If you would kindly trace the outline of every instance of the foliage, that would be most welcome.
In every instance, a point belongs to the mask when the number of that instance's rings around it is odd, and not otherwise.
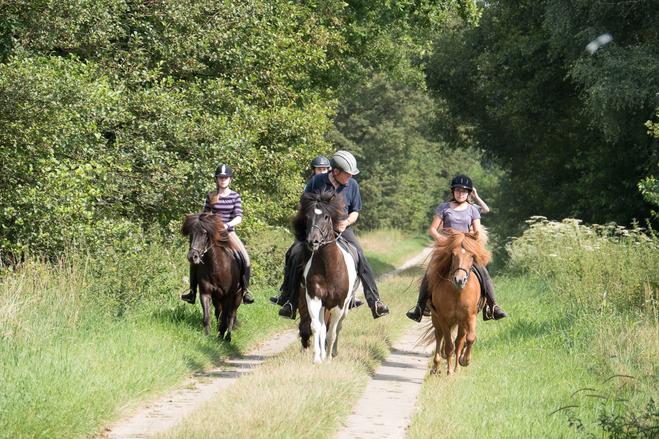
[[[521,237],[513,239],[509,246],[509,268],[518,272],[534,272],[551,283],[553,294],[560,300],[576,308],[594,308],[607,313],[613,310],[637,310],[650,313],[655,312],[659,303],[659,292],[657,288],[659,279],[659,241],[656,236],[646,234],[642,228],[627,229],[614,223],[588,226],[582,225],[580,220],[566,219],[561,222],[549,221],[543,217],[532,217],[528,222],[530,226]]]
[[[511,230],[531,215],[542,215],[552,218],[578,217],[588,222],[631,224],[633,219],[647,217],[647,208],[636,188],[639,179],[648,175],[659,159],[658,139],[647,136],[645,123],[654,116],[659,103],[658,19],[655,1],[613,2],[560,0],[549,2],[500,0],[486,4],[478,27],[468,27],[457,21],[451,30],[437,37],[434,53],[427,61],[428,86],[447,107],[437,127],[452,144],[473,145],[483,149],[507,171],[509,176],[500,205]],[[591,54],[583,48],[602,33],[611,33],[614,41]]]
[[[465,18],[477,16],[471,0],[408,2],[286,2],[281,0],[236,2],[221,0],[199,2],[184,0],[173,1],[75,0],[10,0],[0,4],[0,250],[5,261],[27,249],[56,254],[72,241],[83,240],[96,248],[120,244],[147,229],[154,240],[177,231],[181,213],[200,210],[206,192],[214,187],[212,172],[220,162],[229,162],[236,172],[233,187],[242,194],[247,219],[240,229],[250,235],[265,224],[284,224],[294,208],[303,183],[299,178],[305,165],[318,153],[329,154],[329,146],[322,137],[329,128],[338,84],[358,85],[372,69],[387,71],[405,80],[418,82],[418,70],[409,62],[421,49],[421,36],[426,29],[436,29],[449,11],[457,8]]]
[[[429,128],[429,121],[433,119],[433,101],[424,93],[399,83],[390,82],[377,75],[370,86],[359,88],[351,100],[346,99],[341,102],[335,120],[334,128],[327,138],[339,148],[352,151],[357,157],[360,174],[355,177],[359,181],[364,209],[356,226],[365,229],[392,227],[414,233],[424,230],[430,225],[435,207],[449,198],[449,182],[456,174],[465,173],[471,176],[484,199],[495,190],[498,182],[496,169],[482,170],[480,163],[480,152],[473,150],[448,150],[444,144],[434,140]]]

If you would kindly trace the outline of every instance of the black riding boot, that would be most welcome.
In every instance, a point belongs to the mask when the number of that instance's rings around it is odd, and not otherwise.
[[[187,302],[191,304],[195,304],[196,300],[197,290],[197,283],[196,274],[197,270],[196,266],[191,265],[189,273],[190,273],[190,280],[189,278],[190,286],[190,292],[186,294],[181,295],[181,300]]]
[[[498,305],[497,306],[494,289],[494,285],[486,268],[478,265],[474,265],[474,269],[478,270],[482,283],[481,288],[482,286],[485,297],[485,304],[483,308],[483,321],[493,320],[491,319],[498,320],[507,317],[507,313]]]
[[[284,279],[280,287],[277,295],[270,298],[271,303],[276,305],[283,306],[288,300],[288,286],[290,282],[291,270],[291,254],[296,244],[293,244],[286,253],[285,258],[284,275]]]
[[[421,322],[424,311],[427,306],[428,292],[428,285],[427,272],[422,281],[419,291],[418,301],[412,310],[408,311],[406,314],[407,317],[417,322]]]
[[[246,267],[245,266],[245,271],[242,278],[243,288],[243,303],[250,304],[254,303],[254,299],[251,295],[248,290],[250,281],[251,273],[251,265]]]

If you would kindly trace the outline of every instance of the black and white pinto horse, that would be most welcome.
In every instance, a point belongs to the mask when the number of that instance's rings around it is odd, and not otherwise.
[[[337,242],[339,238],[335,236],[334,225],[338,223],[344,215],[344,205],[341,198],[331,191],[319,194],[305,193],[302,198],[300,208],[293,222],[293,227],[297,240],[304,242],[311,255],[303,270],[304,294],[300,296],[300,306],[301,316],[300,331],[303,347],[309,346],[309,337],[313,334],[314,344],[314,363],[329,361],[338,353],[337,340],[344,320],[348,313],[350,303],[359,284],[355,261],[352,255],[341,247]],[[329,311],[329,326],[326,322],[326,310]],[[303,312],[305,307],[308,311],[308,315]]]

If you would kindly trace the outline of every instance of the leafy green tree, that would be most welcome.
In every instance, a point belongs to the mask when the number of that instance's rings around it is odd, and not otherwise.
[[[304,182],[299,177],[313,156],[331,151],[324,137],[331,124],[337,90],[356,86],[377,68],[412,82],[420,70],[409,62],[421,53],[423,31],[437,28],[448,11],[459,9],[467,20],[474,15],[473,1],[373,2],[202,1],[48,0],[10,0],[0,3],[0,248],[4,260],[10,251],[35,250],[56,253],[75,240],[101,248],[115,244],[137,249],[143,231],[155,226],[153,237],[177,230],[182,212],[200,211],[205,192],[213,188],[213,171],[220,162],[230,162],[236,173],[233,187],[242,193],[247,219],[242,228],[250,233],[267,224],[286,224]]]
[[[430,122],[434,116],[434,103],[425,92],[399,83],[390,82],[377,75],[370,86],[359,89],[352,100],[343,100],[337,112],[334,129],[327,138],[339,148],[352,151],[357,157],[360,174],[355,177],[359,182],[364,207],[357,225],[361,228],[394,227],[413,232],[427,229],[432,219],[435,207],[449,198],[449,182],[456,174],[465,173],[473,177],[482,194],[491,194],[498,183],[495,170],[487,179],[480,165],[480,154],[471,150],[448,150],[444,144],[433,139]]]
[[[448,108],[436,127],[454,144],[474,145],[482,149],[508,172],[509,178],[502,193],[501,206],[511,227],[536,214],[558,219],[575,216],[590,222],[614,221],[625,224],[646,216],[647,206],[636,189],[638,180],[649,174],[659,160],[657,139],[647,136],[644,123],[652,118],[659,103],[659,64],[657,55],[659,19],[654,1],[604,3],[596,0],[542,2],[500,0],[486,4],[478,27],[468,27],[457,20],[451,31],[438,36],[433,57],[428,60],[428,86]],[[591,54],[584,48],[591,41],[605,32],[613,36],[613,41]]]

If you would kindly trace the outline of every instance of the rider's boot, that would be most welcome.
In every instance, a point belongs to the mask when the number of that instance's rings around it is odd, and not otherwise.
[[[282,307],[279,311],[279,316],[282,317],[292,319],[294,320],[296,316],[296,308],[294,308],[291,302],[287,301]]]
[[[246,266],[244,274],[242,278],[243,288],[243,303],[250,304],[254,303],[254,299],[248,290],[250,281],[251,273],[251,266]]]
[[[372,312],[373,318],[376,319],[378,318],[389,314],[389,308],[381,302],[378,297],[378,300],[370,307]]]
[[[191,290],[189,293],[185,294],[184,294],[180,296],[181,300],[191,304],[195,304],[196,300],[196,292],[195,292]]]
[[[417,322],[421,322],[422,318],[425,313],[425,310],[428,297],[428,286],[427,273],[423,279],[419,291],[418,300],[416,305],[406,313],[407,317]]]
[[[486,302],[483,308],[483,321],[493,320],[491,319],[498,320],[507,317],[507,313],[496,303],[494,288],[494,285],[489,275],[489,273],[485,267],[475,265],[474,267],[478,270],[483,280],[482,289],[483,287]]]
[[[356,308],[360,307],[360,306],[364,305],[365,302],[363,300],[353,297],[348,306],[349,309]]]
[[[270,298],[271,303],[276,305],[283,306],[288,300],[288,299],[284,294],[283,284],[279,290],[279,294]]]

